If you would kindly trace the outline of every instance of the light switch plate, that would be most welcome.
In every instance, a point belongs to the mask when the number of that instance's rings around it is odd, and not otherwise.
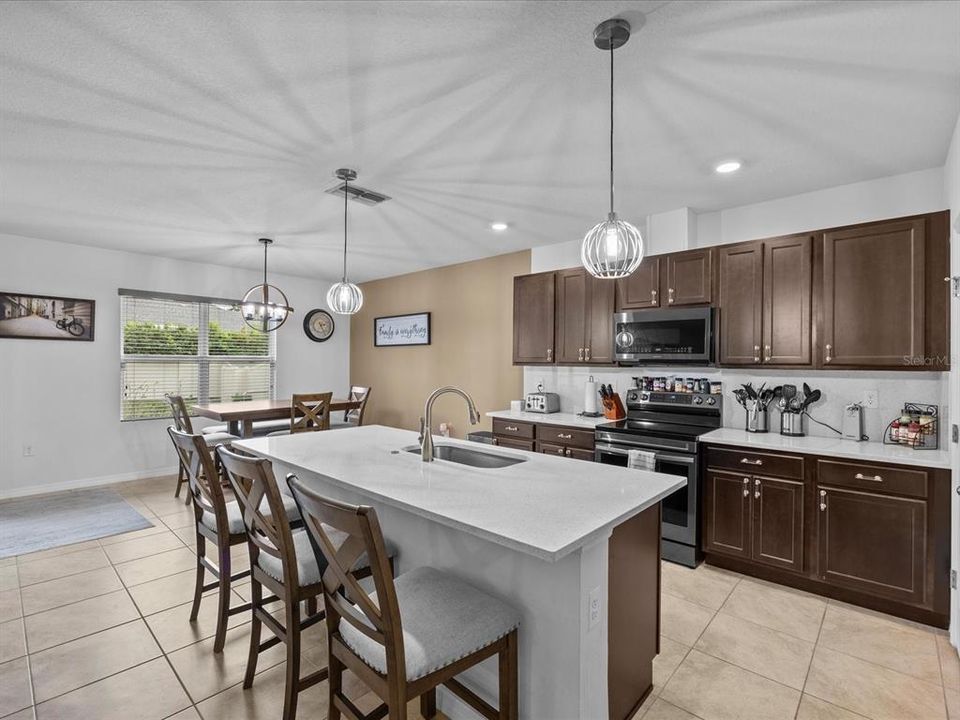
[[[601,606],[600,587],[596,587],[590,592],[588,600],[589,601],[588,614],[588,629],[592,629],[600,622],[601,610]]]

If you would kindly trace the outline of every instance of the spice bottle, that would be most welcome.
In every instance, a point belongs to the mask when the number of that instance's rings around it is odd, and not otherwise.
[[[891,424],[890,433],[890,441],[896,443],[900,442],[900,436],[901,428],[899,420],[895,419]]]

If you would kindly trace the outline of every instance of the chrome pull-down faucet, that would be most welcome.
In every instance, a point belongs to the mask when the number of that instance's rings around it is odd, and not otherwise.
[[[420,441],[422,462],[433,462],[433,442],[431,433],[433,404],[438,397],[444,394],[450,393],[458,395],[466,401],[468,407],[470,423],[474,425],[480,423],[480,415],[472,398],[466,392],[455,386],[445,386],[435,390],[427,399],[424,409],[424,416],[420,418]]]

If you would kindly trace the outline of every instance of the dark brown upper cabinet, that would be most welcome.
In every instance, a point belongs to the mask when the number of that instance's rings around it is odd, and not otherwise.
[[[757,364],[761,362],[762,329],[763,269],[763,247],[761,242],[752,242],[718,248],[719,280],[718,296],[720,330],[719,335],[719,364],[735,365]]]
[[[665,256],[665,273],[666,301],[668,307],[709,304],[712,300],[712,267],[713,249],[703,249],[701,250],[692,250],[670,254]]]
[[[813,362],[811,330],[813,261],[813,235],[799,235],[763,241],[763,256],[762,363],[770,365],[808,365]]]
[[[582,363],[603,364],[613,362],[613,340],[612,335],[615,285],[614,281],[595,278],[581,268],[557,271],[557,312],[556,317],[557,363]]]
[[[556,278],[553,272],[514,277],[513,340],[513,363],[520,364],[554,363],[555,359],[554,352]]]
[[[919,218],[877,223],[823,233],[823,307],[822,367],[923,365],[925,349],[925,277],[926,219]]]
[[[617,293],[617,311],[646,309],[660,307],[660,256],[651,256],[644,259],[638,269],[627,278],[616,281]]]

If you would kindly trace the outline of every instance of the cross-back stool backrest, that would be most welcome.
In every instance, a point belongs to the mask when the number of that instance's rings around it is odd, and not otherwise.
[[[362,425],[366,407],[369,397],[371,391],[371,387],[355,386],[351,386],[349,399],[352,401],[361,402],[360,407],[356,408],[352,408],[345,411],[344,422],[353,423],[358,426]]]
[[[332,399],[332,392],[325,393],[293,394],[291,404],[291,434],[310,431],[327,430],[330,425],[330,407]]]
[[[181,395],[165,394],[164,396],[171,407],[173,420],[177,430],[192,435],[193,433],[192,423],[184,400]]]
[[[166,429],[172,440],[179,459],[186,472],[194,506],[198,513],[197,520],[201,518],[203,512],[210,512],[215,516],[218,535],[229,535],[226,500],[213,457],[201,434],[189,434],[171,426]]]

